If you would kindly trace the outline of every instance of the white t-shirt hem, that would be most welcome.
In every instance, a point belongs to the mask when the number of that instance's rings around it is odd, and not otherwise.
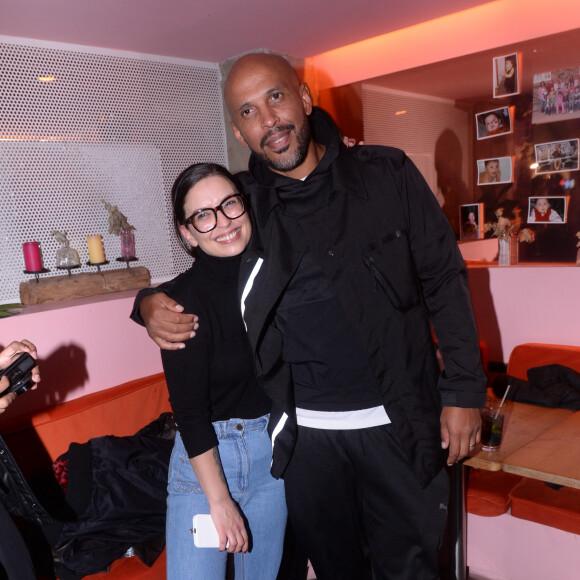
[[[353,411],[341,411],[337,412],[321,411],[316,411],[299,408],[296,408],[297,422],[299,426],[319,429],[334,430],[352,430],[373,427],[392,423],[382,405],[376,407]]]

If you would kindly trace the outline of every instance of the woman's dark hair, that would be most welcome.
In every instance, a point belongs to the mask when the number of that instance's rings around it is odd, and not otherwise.
[[[189,253],[194,255],[194,251],[183,237],[180,231],[180,226],[184,224],[188,216],[185,216],[184,205],[187,195],[192,188],[201,181],[207,178],[215,176],[221,177],[231,182],[237,191],[242,193],[241,187],[237,178],[233,175],[224,167],[218,164],[212,163],[199,163],[191,165],[187,168],[178,176],[173,185],[171,193],[173,212],[173,222],[175,231],[183,248]],[[247,203],[247,199],[244,196],[244,202]]]

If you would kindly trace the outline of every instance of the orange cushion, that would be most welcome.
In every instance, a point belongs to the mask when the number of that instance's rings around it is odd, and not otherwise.
[[[106,435],[125,436],[132,435],[163,413],[171,410],[164,374],[159,373],[81,397],[55,406],[39,412],[30,417],[26,426],[13,426],[4,437],[26,477],[33,475],[39,465],[49,459],[51,462],[67,450],[71,442],[83,443],[94,437]]]
[[[510,493],[511,503],[511,512],[513,516],[560,529],[575,534],[580,534],[580,490],[568,487],[562,487],[557,490],[547,486],[544,482],[527,478],[524,478]]]
[[[559,364],[580,372],[580,346],[553,345],[536,343],[527,343],[516,346],[511,352],[507,370],[507,374],[523,380],[527,380],[527,370],[531,368],[553,364]]]
[[[164,374],[159,373],[81,397],[35,413],[23,424],[9,425],[5,432],[6,441],[26,476],[35,474],[37,470],[68,450],[71,442],[83,443],[94,437],[105,435],[125,436],[132,435],[164,412],[171,411]],[[122,558],[113,562],[109,572],[90,575],[85,577],[106,580],[124,579],[147,580],[166,580],[166,556],[165,549],[150,569],[138,557]]]
[[[84,577],[85,579],[102,580],[128,579],[143,580],[165,580],[166,576],[166,550],[164,550],[154,564],[149,568],[136,556],[120,559],[113,562],[108,573],[100,573],[89,575]]]
[[[509,493],[513,487],[517,485],[522,478],[519,476],[500,471],[490,471],[474,468],[470,468],[467,484],[466,503],[467,511],[480,516],[493,517],[501,515],[507,512],[510,504]]]

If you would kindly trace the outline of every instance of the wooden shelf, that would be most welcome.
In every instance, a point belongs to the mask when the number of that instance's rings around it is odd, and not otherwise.
[[[70,276],[56,276],[29,280],[20,284],[20,300],[23,305],[31,305],[108,293],[141,288],[149,286],[151,277],[148,269],[144,267],[133,267],[99,272],[74,274]]]

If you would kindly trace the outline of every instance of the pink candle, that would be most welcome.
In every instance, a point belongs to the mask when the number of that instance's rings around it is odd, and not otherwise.
[[[43,268],[41,257],[40,250],[38,242],[27,242],[23,244],[23,250],[25,263],[25,267],[26,271],[33,272],[38,272],[44,269]]]

